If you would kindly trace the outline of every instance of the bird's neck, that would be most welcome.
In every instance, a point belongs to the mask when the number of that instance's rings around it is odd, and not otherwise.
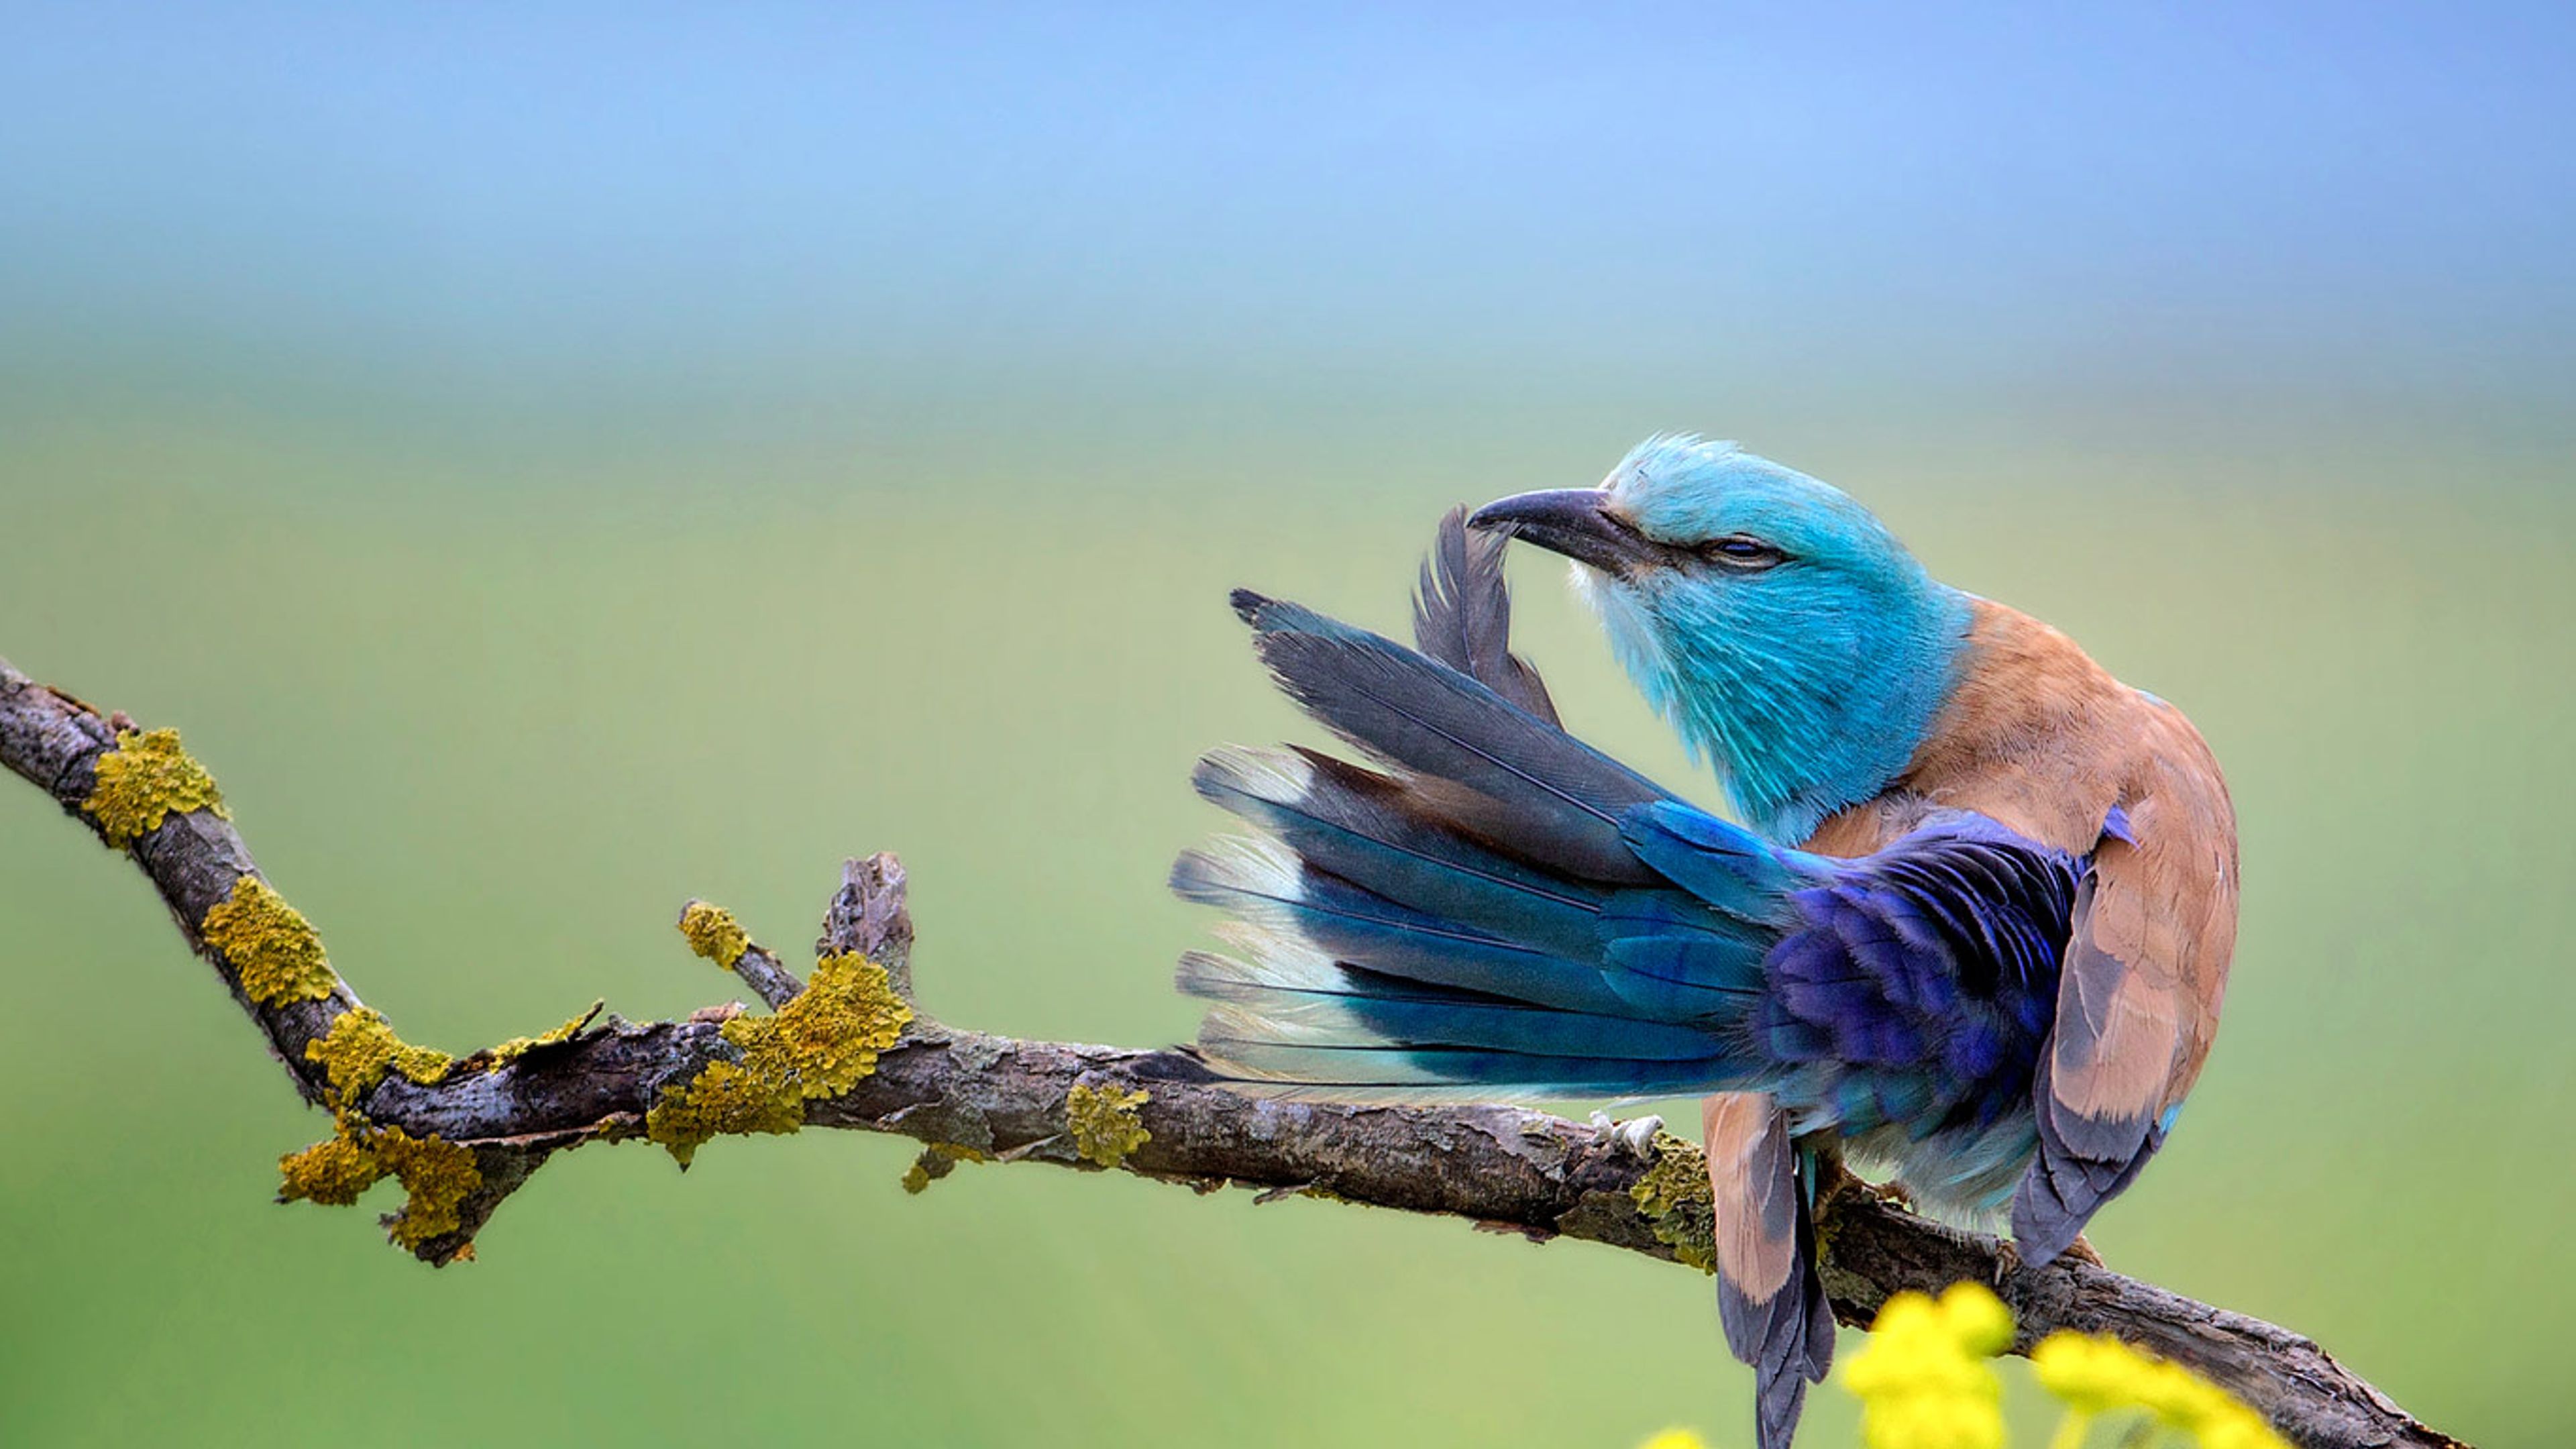
[[[1778,842],[1797,843],[1836,810],[1878,795],[1905,770],[1955,685],[1972,613],[1968,596],[1920,575],[1894,584],[1859,608],[1849,601],[1802,598],[1788,591],[1717,612],[1684,596],[1599,598],[1615,651],[1653,704],[1716,772],[1736,811],[1748,825]]]

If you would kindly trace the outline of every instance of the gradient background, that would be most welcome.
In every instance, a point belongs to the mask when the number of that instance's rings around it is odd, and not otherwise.
[[[668,929],[682,898],[716,898],[781,947],[807,940],[844,854],[897,847],[914,870],[924,1004],[964,1025],[1145,1044],[1191,1031],[1167,966],[1208,924],[1163,894],[1169,855],[1216,824],[1182,783],[1201,747],[1300,732],[1252,667],[1221,591],[1249,582],[1388,628],[1441,506],[1596,478],[1634,439],[1664,427],[1736,435],[1877,505],[1946,579],[2039,612],[2196,717],[2228,765],[2245,825],[2246,918],[2226,1031],[2182,1133],[2094,1235],[2115,1266],[2311,1333],[2428,1420],[2487,1445],[2576,1434],[2565,1204],[2576,1189],[2569,746],[2576,741],[2576,117],[2564,7],[1878,9],[1336,10],[1213,18],[1160,10],[2,5],[0,51],[0,652],[39,676],[188,733],[269,871],[408,1038],[458,1050],[553,1024],[596,997],[643,1018],[734,995]],[[1749,1399],[1701,1281],[1582,1245],[1535,1249],[1404,1216],[1036,1170],[972,1169],[907,1199],[902,1143],[840,1134],[714,1144],[686,1180],[641,1147],[562,1159],[486,1230],[480,1263],[437,1274],[380,1245],[373,1212],[271,1207],[274,1157],[322,1134],[131,872],[24,787],[0,795],[0,1438],[13,1444],[558,1442],[1623,1445],[1676,1420],[1743,1443]],[[1521,560],[1523,634],[1580,732],[1670,781],[1694,779],[1542,561]],[[1824,1391],[1811,1442],[1854,1442],[1847,1400]]]

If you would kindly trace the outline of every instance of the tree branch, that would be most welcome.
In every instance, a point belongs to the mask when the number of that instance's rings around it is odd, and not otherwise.
[[[582,1018],[546,1035],[448,1062],[410,1058],[386,1027],[378,1053],[355,1024],[383,1028],[320,955],[318,938],[271,893],[206,777],[163,731],[148,735],[0,662],[0,760],[134,860],[310,1101],[340,1111],[341,1136],[372,1174],[400,1176],[410,1200],[388,1223],[398,1241],[434,1265],[468,1254],[481,1226],[552,1154],[591,1142],[651,1135],[648,1119],[720,1062],[757,1075],[733,1006],[674,1023]],[[912,1187],[967,1159],[1036,1160],[1095,1171],[1108,1166],[1209,1191],[1231,1184],[1456,1217],[1537,1240],[1576,1237],[1671,1261],[1707,1262],[1710,1205],[1696,1147],[1662,1136],[1640,1153],[1610,1132],[1522,1108],[1350,1106],[1251,1099],[1214,1084],[1189,1054],[1022,1040],[953,1029],[914,1015],[845,1091],[788,1084],[785,1124],[720,1130],[787,1130],[802,1125],[903,1134],[927,1145]],[[2454,1448],[2459,1442],[2418,1422],[2303,1336],[2069,1258],[2034,1270],[1996,1239],[1914,1217],[1847,1177],[1829,1188],[1819,1211],[1825,1280],[1841,1322],[1866,1325],[1889,1296],[1972,1278],[1993,1284],[2015,1313],[2021,1352],[2057,1329],[2110,1333],[2195,1370],[2261,1410],[2290,1440],[2321,1449]],[[900,863],[881,855],[848,863],[817,948],[828,959],[869,958],[908,1001],[911,930]],[[812,993],[771,953],[746,941],[729,918],[693,902],[682,927],[775,1011],[794,1012]]]

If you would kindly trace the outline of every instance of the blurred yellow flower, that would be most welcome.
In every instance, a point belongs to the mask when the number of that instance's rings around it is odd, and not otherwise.
[[[2120,1409],[2145,1409],[2163,1426],[2192,1433],[2203,1449],[2287,1449],[2286,1445],[2253,1409],[2182,1367],[2147,1355],[2113,1338],[2061,1331],[2044,1340],[2032,1353],[2033,1367],[2042,1385],[2071,1408],[2069,1418],[2057,1437],[2058,1446],[2080,1445],[2094,1415]]]
[[[1863,1402],[1863,1438],[1870,1449],[1999,1449],[2003,1442],[2000,1380],[1984,1360],[2010,1346],[2012,1318],[2000,1300],[1982,1285],[1963,1282],[1948,1288],[1937,1302],[1921,1293],[1905,1292],[1888,1299],[1874,1323],[1868,1343],[1847,1365],[1841,1383]]]
[[[2002,1383],[1987,1361],[2012,1346],[2015,1325],[2005,1304],[1983,1284],[1962,1281],[1935,1299],[1918,1292],[1899,1293],[1885,1302],[1861,1351],[1847,1360],[1837,1380],[1863,1403],[1862,1433],[1867,1449],[2003,1449]],[[2060,1331],[2038,1345],[2031,1357],[2038,1381],[2069,1409],[2052,1449],[2080,1449],[2098,1415],[2142,1410],[2157,1427],[2187,1433],[2201,1449],[2290,1449],[2254,1409],[2180,1366],[2154,1358],[2113,1338]],[[1639,1449],[1708,1449],[1696,1432],[1676,1427],[1651,1437]]]

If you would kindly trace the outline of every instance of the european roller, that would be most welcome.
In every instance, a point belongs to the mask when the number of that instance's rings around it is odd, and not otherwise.
[[[1173,878],[1183,896],[1226,909],[1232,955],[1185,956],[1179,985],[1211,1002],[1197,1045],[1213,1070],[1251,1092],[1336,1100],[1701,1097],[1721,1316],[1730,1348],[1755,1369],[1759,1443],[1783,1449],[1834,1345],[1809,1216],[1823,1159],[1840,1156],[1944,1217],[2008,1222],[2025,1261],[2053,1260],[2161,1147],[2211,1045],[2236,930],[2237,854],[2232,808],[2214,757],[2178,709],[2113,677],[2055,628],[1934,579],[1873,514],[1832,486],[1724,443],[1661,436],[1633,450],[1599,487],[1518,494],[1447,522],[1416,605],[1416,649],[1247,590],[1233,600],[1282,690],[1371,763],[1302,748],[1216,750],[1197,767],[1198,790],[1261,832],[1184,855]],[[1501,559],[1507,537],[1565,556],[1634,683],[1716,774],[1734,820],[1695,806],[1565,733],[1539,676],[1510,652]]]

